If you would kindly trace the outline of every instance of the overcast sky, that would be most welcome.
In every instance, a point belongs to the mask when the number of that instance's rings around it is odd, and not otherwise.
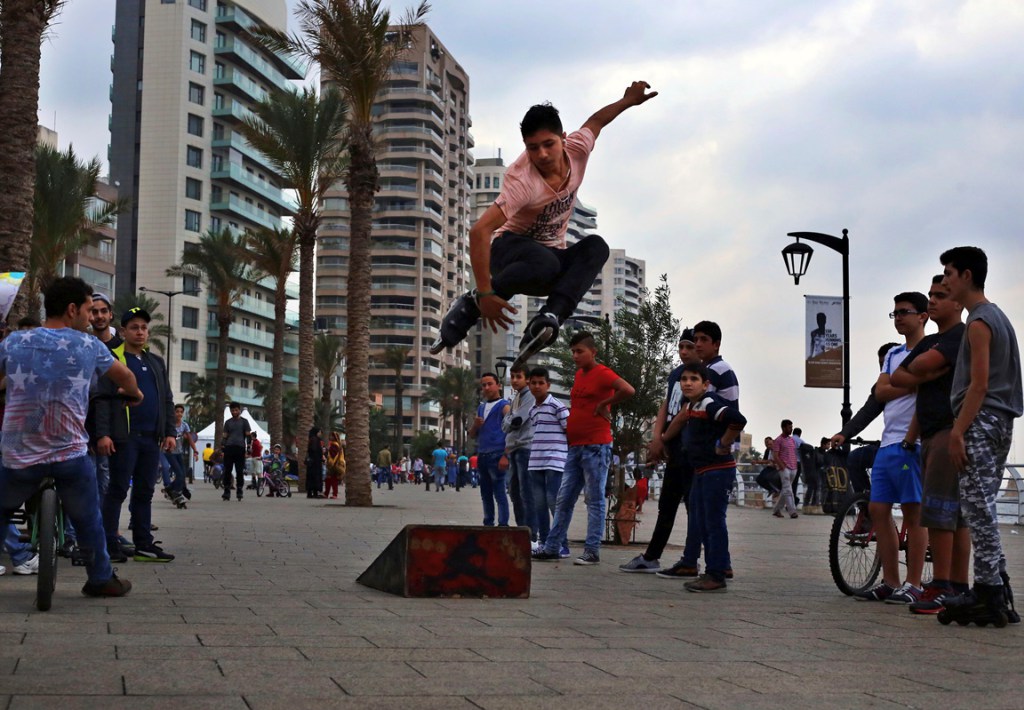
[[[804,294],[841,294],[841,262],[838,254],[818,246],[807,276],[795,287],[779,255],[790,231],[851,232],[852,400],[857,409],[877,375],[875,349],[896,335],[888,318],[894,294],[908,289],[926,292],[942,249],[962,244],[982,245],[992,260],[987,293],[1024,330],[1024,286],[1012,280],[1022,265],[1020,169],[1024,162],[1024,3],[1000,1],[904,0],[698,0],[686,2],[436,0],[427,23],[470,76],[475,157],[492,157],[500,147],[509,161],[521,150],[517,124],[528,105],[550,99],[560,110],[567,129],[579,127],[593,111],[618,98],[631,80],[644,79],[661,95],[623,114],[601,134],[579,197],[598,210],[599,231],[611,245],[647,261],[649,284],[666,272],[673,290],[673,312],[687,324],[712,318],[724,329],[722,353],[738,372],[743,408],[756,444],[789,417],[813,440],[838,430],[841,390],[803,389]],[[58,130],[62,146],[72,141],[80,155],[106,157],[113,0],[71,0],[44,48],[39,121]],[[880,422],[866,432],[878,436]]]

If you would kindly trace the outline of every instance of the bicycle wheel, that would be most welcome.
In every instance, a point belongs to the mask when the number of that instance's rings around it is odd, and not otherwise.
[[[876,580],[880,571],[881,561],[877,554],[876,541],[868,513],[869,493],[859,493],[848,497],[839,507],[832,528],[829,540],[829,565],[834,582],[840,591],[847,595],[867,590]]]
[[[52,598],[56,582],[58,553],[57,546],[57,494],[54,488],[45,488],[41,494],[37,518],[39,567],[38,571],[36,607],[41,611],[46,611],[51,608]]]
[[[266,486],[266,479],[261,475],[256,481],[255,488],[257,497],[261,497],[262,496]]]

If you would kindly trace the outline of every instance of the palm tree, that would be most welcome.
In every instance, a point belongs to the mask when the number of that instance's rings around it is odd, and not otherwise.
[[[249,143],[263,154],[296,194],[297,206],[293,227],[299,248],[299,396],[298,427],[301,432],[309,431],[313,420],[314,332],[314,267],[316,240],[324,194],[345,172],[343,133],[345,125],[345,107],[337,90],[325,90],[319,98],[310,88],[300,92],[276,90],[253,108],[254,116],[245,120],[242,131]],[[304,477],[304,458],[300,456],[300,478]]]
[[[318,333],[314,340],[314,365],[321,383],[321,402],[326,403],[330,402],[333,390],[333,379],[345,358],[345,339],[341,336],[323,333]]]
[[[247,257],[254,270],[273,279],[275,283],[273,356],[272,361],[272,373],[267,394],[264,400],[271,440],[280,443],[283,431],[282,392],[284,369],[284,352],[286,304],[286,285],[288,276],[297,269],[297,244],[294,230],[276,229],[277,230],[262,229],[247,234],[245,242],[248,252]]]
[[[121,315],[132,308],[137,307],[141,308],[149,313],[152,319],[149,329],[151,337],[149,344],[162,355],[166,355],[168,348],[175,340],[170,324],[162,323],[165,315],[159,311],[160,306],[158,301],[144,293],[138,292],[125,292],[117,296],[112,307],[112,312],[115,316],[114,323],[118,322]]]
[[[425,389],[422,399],[423,403],[436,402],[441,406],[441,439],[445,438],[445,434],[448,417],[453,417],[454,421],[452,442],[460,452],[464,450],[465,421],[476,410],[478,382],[470,368],[446,368],[434,382]]]
[[[410,27],[420,24],[429,10],[428,2],[421,2],[397,29],[391,27],[391,13],[382,7],[380,0],[300,0],[296,11],[299,28],[298,34],[291,35],[266,29],[261,32],[264,42],[273,49],[300,54],[318,64],[324,80],[338,87],[349,107],[346,141],[349,161],[344,177],[350,205],[350,238],[348,292],[348,344],[346,420],[349,473],[346,489],[346,504],[373,505],[369,474],[371,458],[369,443],[370,411],[369,392],[371,260],[371,230],[374,195],[380,189],[372,122],[372,109],[378,93],[390,75],[392,65],[411,41]]]
[[[216,380],[208,377],[196,376],[191,382],[185,398],[185,402],[189,410],[188,421],[191,428],[195,431],[200,431],[216,419],[215,414],[215,407],[217,391]]]
[[[380,356],[380,361],[395,372],[395,384],[394,394],[395,408],[394,439],[395,445],[393,450],[398,456],[403,449],[404,407],[403,397],[404,389],[404,382],[402,378],[402,371],[411,351],[409,348],[395,346],[386,348]]]
[[[24,290],[29,300],[29,307],[37,311],[41,292],[59,275],[58,271],[65,260],[80,249],[88,241],[88,230],[113,224],[117,213],[123,209],[123,203],[106,204],[98,209],[93,208],[93,198],[101,167],[98,159],[94,158],[87,163],[80,162],[72,147],[62,152],[47,145],[39,145],[35,152],[36,167],[31,247]]]
[[[24,272],[28,270],[32,238],[34,176],[36,167],[33,153],[37,144],[39,77],[42,39],[50,23],[62,9],[65,0],[3,0],[0,4],[0,272]],[[13,322],[28,313],[26,290],[21,290],[9,317]]]
[[[217,385],[214,411],[215,419],[215,441],[219,445],[224,422],[223,413],[226,401],[226,377],[229,330],[232,318],[232,308],[241,298],[245,284],[251,279],[250,268],[237,257],[244,244],[245,236],[233,232],[228,226],[219,230],[209,230],[201,236],[197,245],[187,244],[182,254],[180,263],[167,269],[166,275],[172,277],[195,276],[203,280],[217,304],[217,321],[219,329],[216,380]]]

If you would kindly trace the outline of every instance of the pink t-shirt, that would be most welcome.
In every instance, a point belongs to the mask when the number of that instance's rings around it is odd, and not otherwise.
[[[596,140],[590,129],[585,127],[568,135],[565,142],[565,153],[569,159],[570,173],[563,189],[557,192],[548,185],[525,151],[507,168],[500,194],[494,203],[501,209],[507,220],[505,224],[495,232],[495,237],[507,232],[531,237],[547,247],[566,248],[565,235],[576,198],[577,190],[583,179],[588,159]]]

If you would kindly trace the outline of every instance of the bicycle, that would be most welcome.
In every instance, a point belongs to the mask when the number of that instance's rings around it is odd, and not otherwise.
[[[262,474],[258,478],[255,485],[256,494],[258,497],[262,496],[265,490],[269,490],[269,495],[275,495],[279,497],[291,497],[292,493],[288,482],[283,475],[280,464],[273,464],[265,466]]]
[[[840,591],[851,596],[868,590],[873,586],[881,570],[881,560],[877,553],[876,543],[877,537],[869,512],[870,491],[863,491],[849,496],[839,506],[831,529],[829,541],[829,565],[834,582]],[[907,565],[907,524],[904,517],[897,529],[899,549],[903,554],[902,564]],[[922,581],[931,578],[931,548],[926,550],[925,563],[922,573]],[[898,505],[893,505],[893,510],[898,510]]]
[[[40,611],[48,611],[52,605],[52,597],[56,586],[58,551],[64,543],[64,520],[63,511],[53,478],[48,476],[41,481],[38,489],[26,502],[23,508],[14,512],[11,517],[11,523],[29,527],[29,541],[39,558],[35,606]]]

